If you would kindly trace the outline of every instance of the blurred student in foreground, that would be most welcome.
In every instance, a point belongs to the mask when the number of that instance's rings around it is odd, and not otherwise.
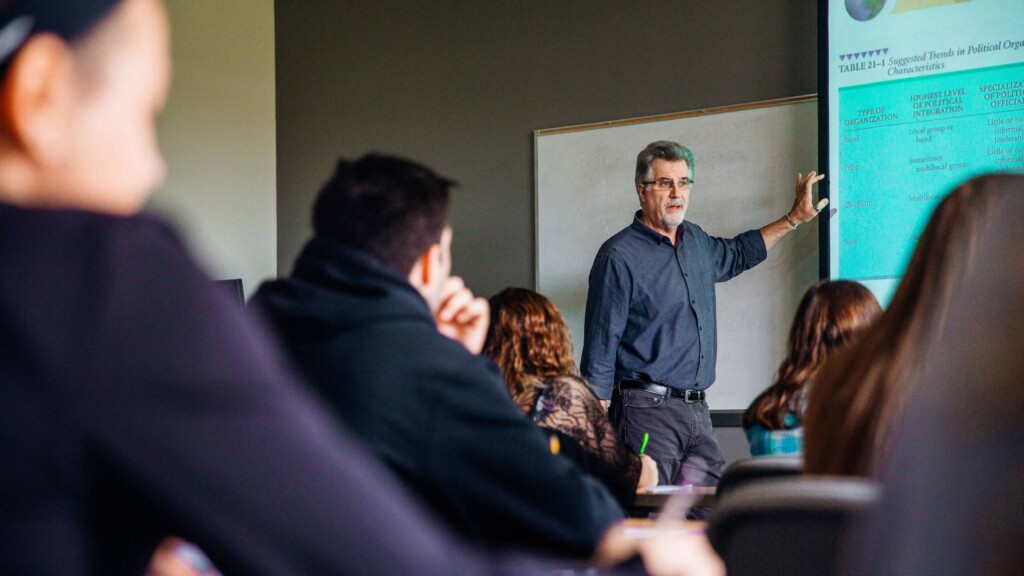
[[[982,202],[982,225],[972,225],[976,259],[959,269],[964,274],[948,301],[948,317],[925,344],[914,349],[928,360],[907,378],[906,386],[915,391],[907,411],[906,424],[896,432],[891,451],[884,456],[880,473],[884,487],[881,504],[848,538],[845,576],[1013,576],[1024,574],[1024,441],[1024,272],[1024,227],[1020,226],[1024,207],[1024,176],[996,176],[968,182],[952,202]],[[975,221],[968,211],[957,215]]]
[[[0,574],[137,576],[143,572],[158,540],[175,533],[200,544],[224,573],[253,575],[537,573],[522,560],[484,557],[466,548],[425,515],[363,448],[337,429],[297,386],[265,336],[198,271],[169,227],[136,213],[164,174],[153,125],[166,95],[169,78],[169,30],[159,0],[21,0],[0,5],[0,410]],[[683,564],[666,557],[668,540],[652,540],[647,559],[671,574]]]
[[[568,328],[555,305],[542,295],[527,289],[508,288],[489,299],[491,318],[483,351],[497,363],[514,402],[537,425],[555,435],[560,451],[589,473],[601,479],[624,507],[632,506],[635,495],[658,484],[657,464],[648,456],[631,453],[618,438],[598,398],[585,380],[580,377],[572,356],[572,346]]]
[[[821,281],[807,290],[798,307],[789,335],[786,356],[777,373],[776,381],[756,398],[743,415],[743,426],[749,443],[752,456],[777,455],[797,455],[803,452],[803,412],[806,389],[813,380],[818,370],[833,351],[855,340],[881,312],[880,308],[873,294],[861,284],[850,281]]]
[[[975,179],[967,182],[953,191],[937,206],[914,251],[910,262],[889,307],[855,344],[833,355],[820,370],[809,393],[805,419],[805,471],[810,474],[876,476],[880,459],[885,455],[890,436],[899,426],[919,376],[934,360],[935,342],[941,335],[950,311],[950,300],[964,285],[966,272],[974,259],[976,240],[980,232],[1001,208],[1006,192],[998,191],[987,179]],[[971,399],[965,396],[964,410],[971,410]]]

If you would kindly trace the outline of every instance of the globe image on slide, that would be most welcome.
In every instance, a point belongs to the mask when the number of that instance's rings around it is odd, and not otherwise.
[[[846,0],[845,4],[846,9],[850,16],[859,21],[867,21],[876,17],[882,10],[885,6],[887,0]]]

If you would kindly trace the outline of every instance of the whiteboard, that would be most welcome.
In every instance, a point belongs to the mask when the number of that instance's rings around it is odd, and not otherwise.
[[[695,155],[694,186],[686,218],[714,236],[730,237],[775,221],[792,208],[796,173],[817,169],[817,104],[814,95],[772,101],[573,127],[535,131],[535,170],[537,291],[551,299],[563,313],[572,333],[577,364],[580,358],[589,271],[599,247],[608,238],[631,223],[639,204],[633,180],[637,153],[654,140],[674,140],[690,148]],[[707,394],[709,406],[717,410],[744,410],[759,392],[769,385],[783,357],[790,324],[803,292],[819,279],[817,219],[786,236],[768,255],[767,261],[727,282],[716,284],[718,335],[717,379]]]

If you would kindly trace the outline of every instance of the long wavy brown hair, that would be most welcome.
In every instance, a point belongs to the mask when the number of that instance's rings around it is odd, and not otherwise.
[[[819,282],[807,290],[798,307],[789,335],[786,355],[778,370],[775,381],[754,400],[743,416],[743,426],[749,428],[757,423],[769,429],[783,429],[787,414],[799,412],[798,408],[805,387],[812,379],[831,352],[849,343],[862,333],[881,312],[878,302],[869,290],[857,282],[839,280]]]
[[[1006,176],[989,176],[968,181],[949,194],[936,208],[917,245],[901,282],[888,308],[857,343],[834,355],[821,369],[810,392],[805,417],[805,471],[812,474],[830,474],[856,476],[875,476],[892,431],[902,418],[912,392],[911,381],[924,367],[946,320],[950,302],[973,260],[976,239],[997,208],[1000,195],[1020,193],[1020,179]]]
[[[572,354],[572,345],[569,330],[560,312],[547,298],[531,290],[519,288],[508,288],[490,298],[491,319],[483,351],[497,363],[505,379],[513,400],[526,412],[530,409],[537,389],[546,377],[567,374],[576,374],[577,370]]]

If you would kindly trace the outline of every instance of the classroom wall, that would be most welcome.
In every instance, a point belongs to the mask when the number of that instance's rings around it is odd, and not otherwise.
[[[580,2],[450,0],[430,2],[290,0],[276,2],[278,173],[278,269],[286,274],[309,233],[309,211],[317,189],[330,174],[337,155],[354,156],[373,150],[410,156],[461,182],[454,199],[455,269],[478,294],[490,295],[509,285],[534,285],[533,134],[535,129],[678,111],[816,92],[816,6],[808,0],[731,0],[725,1],[634,4],[607,0]],[[632,215],[622,214],[623,227]]]
[[[275,276],[277,255],[274,12],[273,0],[172,0],[166,3],[172,26],[174,78],[167,106],[159,121],[160,143],[168,164],[168,179],[152,200],[151,208],[169,214],[184,230],[188,242],[215,278],[242,278],[247,293],[251,293],[262,279]]]

